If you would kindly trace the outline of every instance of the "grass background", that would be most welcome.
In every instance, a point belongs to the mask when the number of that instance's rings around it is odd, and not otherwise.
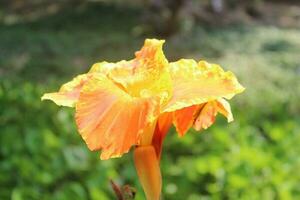
[[[43,17],[36,21],[20,23],[10,25],[0,24],[0,199],[24,200],[31,199],[98,199],[103,200],[115,198],[109,184],[109,179],[114,179],[119,185],[130,184],[138,189],[136,200],[144,199],[134,168],[131,153],[120,158],[103,161],[99,161],[99,153],[93,153],[89,151],[77,132],[73,117],[73,109],[58,107],[49,101],[41,102],[40,98],[43,93],[57,90],[61,84],[71,79],[74,75],[86,72],[93,63],[104,60],[113,61],[132,58],[134,53],[142,44],[145,36],[139,36],[135,33],[139,30],[138,11],[114,7],[92,6],[84,10],[68,9],[55,15]],[[163,189],[163,199],[185,199],[189,200],[210,199],[300,199],[300,132],[300,29],[296,27],[284,28],[270,25],[254,24],[237,24],[237,25],[213,27],[197,25],[190,31],[177,34],[167,39],[165,46],[166,55],[171,62],[181,57],[199,60],[203,59],[221,64],[225,69],[233,71],[247,89],[244,93],[234,98],[231,103],[235,119],[233,123],[227,124],[225,118],[219,117],[213,127],[199,133],[192,130],[183,138],[179,139],[174,130],[170,131],[165,142],[161,164],[164,184]]]

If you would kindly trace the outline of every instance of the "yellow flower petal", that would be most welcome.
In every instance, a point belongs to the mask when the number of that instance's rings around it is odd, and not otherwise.
[[[101,73],[105,75],[106,75],[115,68],[116,68],[117,64],[115,63],[111,63],[104,61],[102,62],[93,64],[89,72],[87,73]]]
[[[127,152],[128,152],[131,146],[139,144],[141,134],[143,133],[143,130],[157,113],[158,106],[154,100],[143,98],[133,98],[115,84],[105,76],[99,73],[98,75],[89,80],[84,86],[81,91],[79,99],[76,105],[76,112],[75,116],[77,125],[80,133],[90,150],[97,150],[102,149],[101,159],[107,159],[113,157],[118,157]]]
[[[68,82],[61,86],[59,92],[49,93],[44,94],[41,99],[44,100],[51,100],[57,104],[58,105],[63,106],[74,107],[74,106],[77,101],[79,97],[79,94],[81,89],[88,79],[89,79],[90,75],[84,74],[83,75],[79,75],[69,82]]]
[[[173,85],[173,95],[171,99],[168,103],[163,109],[164,112],[168,112],[203,103],[217,99],[223,97],[228,99],[232,98],[236,94],[242,92],[244,89],[238,82],[236,78],[233,73],[229,71],[225,72],[219,65],[213,64],[208,63],[204,61],[197,63],[193,60],[183,59],[176,62],[170,63],[170,72],[172,77]]]
[[[218,112],[222,114],[222,115],[226,117],[228,122],[232,122],[234,119],[231,111],[231,107],[229,103],[225,99],[221,98],[217,100],[217,108]]]
[[[220,99],[213,101],[207,102],[209,103],[201,104],[203,105],[194,123],[194,128],[199,131],[199,130],[203,129],[207,129],[209,127],[214,123],[215,119],[216,116],[218,112],[225,116],[226,117],[228,122],[232,122],[233,120],[233,116],[231,111],[230,104],[224,99],[220,98]]]
[[[217,115],[217,106],[215,101],[210,101],[212,102],[205,103],[205,104],[201,110],[198,117],[197,118],[194,123],[194,128],[198,131],[202,129],[206,129],[212,125],[214,123],[216,115]]]
[[[58,105],[63,106],[74,107],[79,97],[80,92],[83,86],[94,74],[99,73],[105,75],[107,75],[110,71],[116,67],[116,63],[110,63],[103,61],[105,62],[96,63],[91,67],[90,71],[86,74],[79,75],[69,82],[63,84],[58,92],[48,93],[44,94],[41,99],[44,100],[51,100],[57,104]]]
[[[172,84],[170,75],[168,69],[168,62],[163,53],[162,48],[164,41],[162,40],[150,39],[146,39],[144,45],[141,50],[135,53],[136,57],[135,59],[128,61],[122,61],[117,63],[115,68],[109,72],[109,77],[123,86],[130,95],[136,97],[142,97],[159,96],[162,103],[166,102],[170,96],[172,89]]]

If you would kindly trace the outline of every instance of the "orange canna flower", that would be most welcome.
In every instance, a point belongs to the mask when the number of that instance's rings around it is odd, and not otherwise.
[[[197,62],[190,59],[182,59],[178,61],[169,63],[162,50],[163,40],[146,39],[144,45],[141,50],[136,52],[134,59],[127,61],[123,60],[116,63],[101,62],[93,65],[88,73],[80,75],[62,86],[58,92],[44,94],[42,100],[46,99],[54,101],[57,105],[75,107],[75,119],[80,134],[91,151],[102,150],[100,159],[107,159],[121,156],[126,153],[134,146],[134,159],[138,175],[148,200],[159,200],[161,191],[161,175],[159,167],[163,141],[171,125],[175,126],[179,136],[183,136],[192,126],[197,130],[206,129],[213,124],[217,113],[222,113],[230,123],[233,119],[229,103],[224,99],[230,99],[236,94],[241,92],[245,89],[239,84],[233,73],[224,71],[220,66],[203,61]]]

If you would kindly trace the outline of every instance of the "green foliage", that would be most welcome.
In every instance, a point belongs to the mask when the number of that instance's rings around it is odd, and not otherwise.
[[[120,185],[128,184],[137,188],[137,200],[144,199],[133,165],[131,153],[119,159],[100,161],[98,155],[89,151],[77,132],[73,117],[72,109],[58,107],[50,102],[41,102],[40,98],[43,93],[58,89],[59,85],[71,78],[75,74],[84,73],[90,64],[104,59],[113,61],[130,58],[135,50],[141,45],[143,38],[136,38],[134,32],[139,25],[135,19],[135,11],[129,14],[118,9],[111,12],[97,13],[97,6],[86,13],[82,11],[70,11],[66,14],[42,19],[38,22],[0,27],[0,168],[0,199],[26,200],[31,199],[80,199],[103,200],[114,199],[114,195],[110,187],[109,180],[113,179]],[[169,39],[166,45],[166,54],[171,61],[181,57],[200,59],[204,58],[212,62],[216,62],[235,72],[247,90],[231,102],[235,118],[233,123],[227,124],[224,118],[219,117],[215,125],[202,133],[192,131],[182,138],[178,138],[173,128],[166,138],[161,165],[162,169],[164,185],[163,189],[164,199],[185,199],[189,200],[210,199],[298,199],[300,195],[299,183],[300,153],[300,106],[299,99],[300,92],[299,73],[300,29],[279,29],[272,27],[264,27],[256,25],[251,27],[241,26],[222,28],[195,27],[191,33],[175,36]],[[88,24],[78,24],[83,16],[89,20]],[[61,21],[71,23],[62,26]]]

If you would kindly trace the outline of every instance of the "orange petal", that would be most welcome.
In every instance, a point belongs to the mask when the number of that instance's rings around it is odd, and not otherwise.
[[[151,69],[155,68],[157,69],[161,69],[165,67],[168,63],[166,59],[162,50],[162,47],[165,41],[164,40],[150,39],[146,39],[144,43],[144,45],[141,50],[136,52],[135,54],[136,58],[135,59],[137,71],[143,68]]]
[[[44,94],[41,99],[44,100],[51,100],[54,102],[58,105],[63,106],[73,107],[77,101],[78,100],[80,91],[83,86],[87,81],[89,79],[90,75],[84,74],[80,75],[79,75],[69,82],[68,82],[61,86],[59,92],[49,93]]]
[[[221,98],[215,101],[213,101],[203,104],[203,108],[201,109],[197,118],[194,123],[194,128],[197,130],[206,129],[209,127],[214,123],[215,119],[216,116],[218,112],[225,116],[226,117],[228,122],[234,121],[233,120],[233,116],[231,110],[230,105],[226,100]]]
[[[218,99],[223,97],[228,99],[232,98],[236,94],[242,92],[244,89],[238,82],[236,78],[233,73],[229,71],[225,72],[219,65],[213,64],[208,63],[204,61],[197,63],[194,60],[182,59],[169,65],[173,83],[174,87],[173,92],[173,97],[163,109],[164,112],[169,112],[193,105],[199,104]]]
[[[161,192],[162,184],[161,172],[160,171],[159,162],[156,156],[156,154],[153,146],[140,146],[142,147],[137,147],[134,152],[134,159],[135,165],[137,172],[139,178],[145,193],[146,197],[147,200],[159,200]]]
[[[202,106],[197,105],[193,105],[193,106],[188,107],[177,110],[173,112],[173,123],[176,128],[177,132],[178,132],[179,136],[184,136],[185,133],[191,128],[196,117],[195,115],[200,108]]]
[[[205,104],[201,110],[198,117],[197,118],[194,123],[194,128],[198,131],[202,129],[206,129],[212,125],[214,123],[216,115],[217,115],[217,108],[216,103],[217,102],[213,101]]]
[[[95,150],[102,149],[101,159],[107,159],[113,157],[118,157],[129,151],[130,147],[139,143],[140,137],[144,128],[156,117],[154,117],[157,107],[154,101],[150,99],[142,99],[133,98],[121,89],[110,80],[103,75],[98,75],[88,81],[81,91],[79,99],[76,105],[76,122],[81,135],[90,149]]]
[[[172,124],[172,113],[164,113],[160,115],[157,121],[157,126],[156,124],[155,130],[152,141],[152,145],[154,146],[158,160],[160,160],[162,149],[162,147],[163,141],[167,134]]]

